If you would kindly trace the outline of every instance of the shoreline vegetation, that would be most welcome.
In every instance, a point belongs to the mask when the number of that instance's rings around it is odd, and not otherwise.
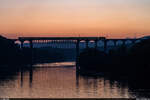
[[[79,58],[80,74],[84,76],[98,76],[96,75],[110,77],[117,80],[122,80],[122,79],[126,80],[135,87],[142,88],[150,89],[150,85],[149,87],[150,82],[149,78],[150,74],[150,63],[149,59],[150,55],[150,39],[144,39],[146,40],[142,40],[142,41],[135,44],[130,48],[128,48],[125,46],[123,46],[116,50],[110,50],[109,53],[105,54],[107,53],[100,51],[93,48],[87,49],[83,52],[81,53]]]
[[[130,48],[125,47],[127,46],[123,46],[119,48],[116,50],[110,50],[109,53],[106,53],[102,51],[100,51],[94,48],[85,49],[84,52],[81,53],[79,57],[79,63],[81,72],[82,71],[90,71],[111,73],[112,72],[113,74],[117,72],[117,73],[122,74],[131,74],[140,72],[144,71],[146,72],[150,70],[150,65],[149,61],[150,53],[150,39],[145,39],[147,40],[143,40],[140,42],[135,44]]]
[[[15,42],[10,39],[8,39],[2,36],[0,36],[0,43],[1,47],[0,52],[0,67],[8,67],[12,66],[14,67],[16,66],[29,65],[37,63],[44,63],[51,62],[64,61],[65,54],[64,56],[63,53],[62,53],[61,54],[59,50],[52,48],[34,48],[31,53],[31,49],[27,47],[25,47],[21,49],[20,48],[17,44],[15,44],[13,43]],[[62,50],[61,51],[62,52],[65,52],[65,50]],[[65,59],[67,59],[66,57]]]

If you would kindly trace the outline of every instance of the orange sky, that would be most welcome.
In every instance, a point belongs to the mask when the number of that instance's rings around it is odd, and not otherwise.
[[[5,36],[9,38],[15,38],[19,36],[80,36],[95,36],[106,36],[110,38],[116,38],[135,37],[135,33],[137,36],[150,35],[150,12],[149,14],[150,8],[150,0],[0,0],[0,34]]]

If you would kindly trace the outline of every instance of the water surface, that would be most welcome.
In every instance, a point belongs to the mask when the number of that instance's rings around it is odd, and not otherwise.
[[[80,76],[76,75],[76,71],[75,62],[55,62],[57,63],[38,64],[33,66],[34,68],[24,71],[20,70],[12,75],[11,76],[6,74],[8,69],[3,70],[4,75],[1,75],[0,80],[0,98],[124,98],[137,97],[136,93],[132,92],[129,88],[127,83],[121,83],[116,81],[112,81],[107,78],[103,77],[90,77]],[[5,76],[7,75],[8,77]]]

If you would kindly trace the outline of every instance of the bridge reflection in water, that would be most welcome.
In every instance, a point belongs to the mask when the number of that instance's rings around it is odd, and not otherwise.
[[[39,98],[37,97],[43,98],[41,97],[48,98],[65,98],[63,97],[72,98],[126,98],[133,97],[133,95],[129,93],[128,85],[124,83],[125,84],[121,84],[115,81],[110,81],[109,79],[102,77],[85,77],[76,75],[75,67],[74,62],[69,62],[68,61],[67,66],[60,64],[60,66],[51,66],[51,64],[50,65],[48,69],[47,64],[45,68],[44,65],[41,69],[41,64],[39,68],[37,64],[34,69],[30,69],[30,71],[25,72],[21,71],[20,74],[21,81],[19,82],[20,84],[20,89],[18,86],[18,91],[24,90],[23,91],[25,92],[21,93],[16,93],[18,94],[17,97],[23,96],[21,97],[26,97]],[[11,96],[13,95],[9,94],[7,94]],[[56,65],[54,64],[52,64],[52,65]],[[71,66],[73,67],[68,67]],[[27,94],[25,93],[28,92]]]

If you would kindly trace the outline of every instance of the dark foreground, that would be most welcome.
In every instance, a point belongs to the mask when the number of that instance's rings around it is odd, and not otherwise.
[[[136,98],[134,97],[150,98],[150,81],[149,77],[150,67],[149,59],[150,55],[150,40],[145,40],[139,43],[134,45],[132,48],[128,49],[126,47],[122,47],[115,51],[111,50],[108,54],[94,49],[89,49],[82,53],[81,53],[79,62],[80,66],[80,75],[76,75],[76,71],[75,66],[67,62],[67,63],[63,62],[51,63],[46,64],[46,68],[43,64],[36,66],[29,66],[31,63],[34,64],[37,62],[31,62],[30,56],[31,52],[29,48],[20,49],[17,45],[13,44],[11,40],[1,37],[0,42],[2,48],[0,54],[0,92],[0,97],[3,98],[54,98],[58,97],[63,98],[114,98]],[[39,51],[35,50],[34,52],[40,52],[39,56],[37,56],[35,60],[39,58],[42,64],[42,60],[44,61],[48,58],[52,62],[58,59],[61,59],[62,56],[56,56],[58,52],[52,53],[43,51],[39,50]],[[41,55],[46,55],[43,59]]]
[[[123,46],[121,47],[117,50],[112,50],[107,53],[98,50],[92,49],[88,49],[84,51],[86,52],[81,53],[79,62],[80,66],[80,74],[87,76],[91,76],[104,75],[112,78],[118,80],[122,79],[126,80],[135,87],[139,87],[150,89],[150,77],[149,79],[150,73],[150,64],[149,60],[150,54],[150,39],[146,39],[148,40],[144,40],[138,43],[137,43],[130,48],[127,49],[127,48]]]

